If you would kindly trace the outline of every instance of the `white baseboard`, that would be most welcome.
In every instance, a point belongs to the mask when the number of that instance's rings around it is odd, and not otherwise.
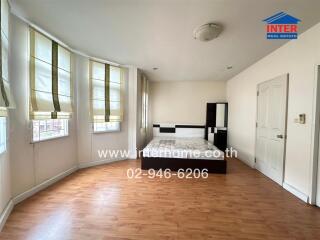
[[[252,168],[255,168],[255,163],[251,162],[253,161],[247,160],[243,160],[241,157],[239,160],[246,164],[248,166]]]
[[[117,158],[115,159],[106,159],[94,161],[88,162],[79,163],[79,169],[87,168],[91,167],[105,164],[119,161],[126,160],[129,158]]]
[[[54,177],[47,180],[25,192],[18,195],[11,200],[10,200],[8,204],[0,216],[0,233],[2,229],[14,206],[15,205],[32,196],[38,192],[46,188],[60,180],[75,172],[80,168],[86,168],[103,164],[119,161],[123,160],[127,160],[127,158],[122,158],[120,159],[108,159],[91,162],[85,163],[81,163],[77,166],[71,168],[62,173],[61,173]]]
[[[252,168],[255,168],[255,163],[251,162],[250,160],[246,160],[246,158],[242,158],[240,157],[239,159],[239,155],[237,159],[236,157],[236,159],[242,162],[248,166]]]
[[[6,207],[3,211],[0,216],[0,231],[1,233],[2,229],[4,226],[12,210],[14,205],[12,200],[10,200]]]
[[[130,154],[128,158],[131,159],[137,159],[137,157],[138,157],[136,153],[132,154]]]
[[[46,188],[60,180],[71,174],[76,171],[77,171],[78,167],[76,166],[72,168],[71,168],[64,172],[59,174],[56,176],[50,179],[49,179],[38,185],[25,192],[18,195],[19,196],[14,197],[12,201],[13,201],[14,205],[15,205],[28,198],[32,196],[38,192]]]
[[[283,184],[283,188],[285,189],[303,201],[307,203],[308,203],[309,198],[308,196],[297,189],[289,184],[284,182]]]
[[[228,146],[229,151],[231,149],[232,149],[237,151],[237,155],[235,156],[234,157],[242,162],[248,166],[252,168],[255,168],[255,164],[254,157],[253,155],[247,153],[240,150],[237,149],[239,148],[229,145]]]

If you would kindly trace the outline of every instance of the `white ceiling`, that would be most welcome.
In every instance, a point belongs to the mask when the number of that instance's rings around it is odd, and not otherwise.
[[[123,64],[136,66],[142,69],[152,81],[205,80],[227,80],[242,70],[285,43],[285,40],[265,40],[265,25],[262,20],[280,11],[284,11],[302,20],[299,26],[299,33],[304,31],[320,21],[320,0],[315,0],[11,0],[12,6],[15,12],[44,29],[71,47],[92,56]],[[210,42],[200,42],[193,39],[192,35],[194,28],[209,22],[217,22],[223,24],[224,30],[218,38]],[[230,65],[234,66],[230,71],[225,68]],[[153,71],[152,67],[158,67],[158,71]]]

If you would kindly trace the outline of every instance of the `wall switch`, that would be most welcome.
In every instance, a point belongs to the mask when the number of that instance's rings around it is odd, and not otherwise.
[[[306,114],[299,114],[299,117],[294,119],[294,123],[305,124],[306,122]]]
[[[305,124],[306,122],[306,114],[299,114],[299,123],[301,124]]]

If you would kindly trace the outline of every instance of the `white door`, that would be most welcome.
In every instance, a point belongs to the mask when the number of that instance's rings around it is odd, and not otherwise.
[[[262,83],[258,85],[257,102],[256,149],[256,161],[255,168],[282,186],[283,182],[286,134],[287,99],[287,95],[288,75],[284,75]]]

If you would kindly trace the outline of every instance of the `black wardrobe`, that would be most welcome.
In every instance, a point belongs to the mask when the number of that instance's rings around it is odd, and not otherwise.
[[[213,136],[213,144],[219,149],[223,151],[225,151],[227,147],[227,138],[228,116],[228,103],[223,102],[219,102],[217,103],[207,103],[206,121],[205,132],[205,139],[208,140],[209,136]]]

